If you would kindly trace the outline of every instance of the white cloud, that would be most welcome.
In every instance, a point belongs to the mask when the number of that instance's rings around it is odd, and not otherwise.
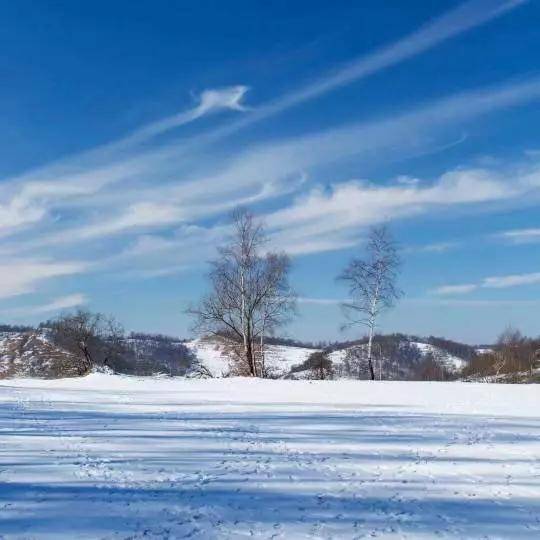
[[[499,289],[510,288],[519,286],[536,284],[540,283],[540,271],[533,273],[529,273],[487,277],[477,284],[469,284],[447,285],[438,287],[431,292],[438,295],[447,295],[466,294],[481,289]]]
[[[197,106],[186,111],[140,128],[124,138],[71,159],[66,162],[46,167],[17,179],[14,185],[22,185],[21,200],[18,204],[12,201],[7,202],[7,208],[14,207],[18,214],[3,225],[7,229],[16,229],[22,224],[39,222],[50,215],[51,210],[67,199],[80,199],[76,204],[88,205],[100,202],[89,197],[112,183],[136,182],[141,179],[152,178],[153,184],[163,175],[167,175],[181,162],[180,149],[177,144],[157,152],[144,152],[136,157],[130,156],[126,161],[122,153],[116,155],[114,151],[134,143],[144,141],[194,120],[206,114],[225,109],[245,110],[241,102],[248,87],[239,85],[228,88],[204,91]],[[286,95],[247,115],[244,119],[209,134],[211,142],[230,133],[230,129],[237,129],[248,123],[268,116],[363,77],[415,55],[451,37],[491,19],[520,5],[521,1],[501,0],[468,2],[430,23],[404,39],[372,54],[357,60],[340,70],[298,91]],[[359,135],[366,141],[376,139],[376,144],[358,149],[358,153],[369,152],[381,147],[382,139],[397,125],[354,125],[348,130],[333,130],[324,134],[295,141],[298,152],[307,151],[311,157],[327,145],[329,150],[322,153],[320,162],[357,153]],[[434,123],[437,114],[445,121],[464,113],[463,109],[488,109],[508,105],[513,101],[525,99],[538,89],[522,87],[502,88],[503,94],[467,95],[446,104],[446,113],[437,105],[436,110],[425,110],[422,118],[401,118],[401,124],[407,124],[409,130],[402,129],[386,146],[396,144],[397,140],[409,138],[411,132],[418,131],[414,124]],[[289,141],[290,151],[294,150],[294,141]],[[335,134],[338,138],[328,146]],[[121,155],[123,161],[115,162]],[[281,154],[287,150],[282,147]]]
[[[419,184],[420,183],[420,179],[412,177],[405,175],[399,175],[395,180],[397,184],[400,184],[408,186],[415,186]]]
[[[527,169],[519,163],[503,167],[499,163],[498,170],[462,168],[446,172],[433,181],[419,181],[412,184],[404,184],[397,179],[394,183],[378,184],[370,182],[352,181],[335,184],[326,189],[313,188],[289,204],[265,216],[265,220],[273,237],[273,244],[294,254],[302,254],[342,249],[358,244],[363,228],[386,220],[409,217],[445,209],[497,202],[505,204],[513,200],[540,195],[532,178],[540,178],[539,168],[534,164]],[[142,195],[148,202],[129,207],[120,215],[109,221],[101,221],[79,229],[67,230],[55,238],[65,243],[135,230],[145,231],[184,222],[181,233],[174,238],[162,239],[158,236],[150,237],[162,252],[183,249],[192,249],[194,231],[204,231],[206,247],[223,239],[223,226],[218,224],[216,232],[210,235],[207,229],[198,229],[189,223],[211,214],[221,213],[239,204],[284,193],[297,184],[285,182],[296,164],[267,149],[268,154],[256,152],[241,156],[218,174],[158,191],[156,195],[164,200],[151,203],[152,193]],[[441,252],[455,247],[456,243],[448,242],[421,247],[423,251]],[[262,191],[256,191],[250,196],[250,184],[255,176],[260,181]],[[43,241],[46,245],[53,237]]]
[[[153,269],[145,270],[144,269],[138,270],[128,271],[122,274],[123,279],[127,277],[138,279],[148,279],[166,277],[175,275],[186,272],[190,269],[189,265],[183,264],[175,265]]]
[[[244,96],[248,89],[246,86],[240,85],[218,89],[211,89],[203,91],[200,96],[199,104],[195,107],[187,111],[176,114],[152,123],[137,130],[126,137],[112,144],[112,148],[117,148],[141,143],[191,122],[205,115],[226,109],[238,111],[243,111],[247,110],[242,103]]]
[[[529,228],[525,229],[520,229],[505,231],[494,235],[499,238],[511,241],[515,243],[529,243],[536,242],[540,241],[540,228]]]
[[[27,316],[55,312],[80,306],[87,303],[88,299],[86,295],[79,293],[69,295],[57,298],[46,304],[34,306],[30,306],[8,310],[4,310],[13,315]]]
[[[87,263],[69,261],[57,262],[38,260],[11,260],[7,262],[0,263],[0,298],[6,298],[35,291],[40,283],[45,280],[62,276],[77,274],[83,272],[88,269]]]
[[[183,215],[182,208],[171,204],[161,204],[150,202],[138,202],[129,207],[117,217],[106,221],[96,222],[83,227],[54,235],[45,240],[46,244],[77,242],[84,240],[112,235],[121,233],[127,230],[140,228],[162,226],[176,223],[182,219]]]
[[[540,272],[519,274],[502,276],[488,277],[483,280],[482,287],[491,288],[506,288],[525,285],[540,283]]]
[[[114,235],[146,234],[182,224],[190,226],[212,215],[221,215],[237,205],[246,205],[305,189],[307,174],[321,166],[354,156],[362,163],[398,155],[445,131],[452,122],[540,96],[540,79],[463,94],[440,100],[397,117],[365,123],[356,123],[299,137],[252,146],[240,154],[202,161],[205,173],[188,172],[184,175],[174,171],[183,163],[170,146],[159,152],[142,153],[136,157],[96,170],[97,179],[92,188],[92,170],[74,174],[75,184],[70,184],[64,170],[58,181],[48,177],[44,184],[35,179],[19,184],[26,200],[42,204],[54,220],[31,231],[23,239],[9,245],[4,242],[3,250],[38,252],[48,246],[65,249],[70,245]],[[540,191],[540,166],[528,163],[527,168],[521,164],[506,166],[507,172],[476,168],[462,168],[447,172],[434,181],[403,182],[403,176],[389,184],[352,181],[332,185],[328,191],[313,187],[290,203],[280,202],[281,208],[265,217],[277,244],[295,255],[341,249],[356,245],[360,241],[363,227],[386,220],[417,215],[440,208],[497,202],[502,204],[525,196],[529,199]],[[171,266],[186,264],[186,258],[159,261],[157,255],[153,264]],[[101,243],[101,258],[107,259],[106,244]],[[173,241],[182,248],[185,241],[176,237]],[[3,186],[0,196],[11,191]],[[112,257],[119,252],[116,245]]]
[[[463,168],[444,173],[434,181],[409,184],[402,184],[399,177],[395,183],[381,185],[358,181],[350,181],[332,185],[329,189],[316,188],[298,198],[294,203],[267,216],[266,221],[274,235],[274,243],[294,253],[303,253],[348,247],[358,242],[358,235],[361,228],[389,220],[413,216],[446,208],[492,202],[511,200],[531,193],[530,171],[521,172],[521,177],[513,170],[507,175],[498,171],[483,169],[467,169]],[[432,251],[448,249],[452,244],[431,246]],[[540,178],[538,170],[534,169],[536,175]]]
[[[186,124],[211,113],[226,109],[243,111],[242,98],[247,90],[246,86],[234,86],[229,88],[204,90],[199,99],[199,103],[196,107],[143,127],[123,138],[59,162],[48,165],[15,178],[3,180],[0,190],[0,234],[8,234],[18,231],[21,227],[39,223],[50,216],[51,210],[72,206],[84,207],[93,204],[92,196],[101,193],[103,189],[112,185],[128,182],[133,184],[151,178],[155,182],[158,177],[164,156],[157,152],[147,151],[136,154],[125,153],[126,148],[149,140],[168,131]]]
[[[504,300],[486,299],[467,299],[429,298],[406,298],[401,301],[406,304],[430,305],[454,307],[479,308],[508,307],[514,308],[519,307],[527,307],[540,305],[540,300],[533,300],[511,299]]]
[[[237,152],[215,146],[219,140],[231,141],[230,135],[237,130],[408,59],[522,4],[520,0],[472,0],[445,14],[397,42],[355,60],[309,84],[251,110],[242,105],[248,87],[240,85],[203,91],[193,107],[142,127],[117,140],[72,157],[0,182],[0,234],[4,253],[32,252],[32,260],[15,259],[0,266],[0,298],[33,291],[45,280],[86,271],[90,264],[70,261],[73,250],[83,248],[88,258],[117,268],[139,256],[142,273],[148,276],[173,272],[205,257],[228,230],[223,224],[204,227],[195,226],[208,218],[221,216],[235,206],[252,204],[296,192],[304,193],[289,205],[282,197],[277,206],[282,208],[267,216],[274,239],[293,253],[312,253],[349,247],[359,243],[359,228],[388,218],[411,216],[438,207],[511,199],[540,187],[540,176],[534,171],[516,187],[489,172],[468,170],[451,171],[430,184],[404,176],[391,185],[376,185],[366,182],[348,182],[333,185],[329,191],[308,187],[307,176],[318,168],[354,157],[360,164],[404,156],[430,147],[446,134],[449,126],[492,111],[540,98],[540,78],[456,95],[424,105],[399,116],[349,124],[288,139],[264,141]],[[164,143],[162,136],[199,119],[223,111],[243,111],[241,118],[197,135]],[[124,236],[123,242],[107,243],[107,236]],[[134,234],[143,236],[134,244]]]
[[[41,222],[46,217],[55,216],[48,226],[63,229],[57,241],[66,241],[111,234],[139,227],[136,217],[138,205],[155,204],[154,221],[143,215],[141,226],[155,226],[188,220],[192,221],[225,211],[238,204],[246,204],[283,194],[301,186],[306,171],[353,156],[361,162],[378,160],[390,156],[395,159],[443,133],[451,124],[504,107],[514,105],[540,97],[540,78],[523,82],[466,93],[440,100],[399,116],[366,123],[356,123],[299,137],[256,145],[238,155],[210,160],[204,153],[186,157],[180,144],[171,145],[106,165],[85,169],[69,164],[35,172],[1,186],[0,203],[7,207],[22,199],[20,215],[33,216],[33,223]],[[467,183],[473,171],[467,171],[467,177],[461,178],[459,172],[454,171],[436,187],[441,193],[455,197],[450,202],[460,203],[459,198],[472,202],[472,193]],[[480,202],[500,195],[501,185],[488,178],[482,179],[480,170],[474,180],[474,197]],[[43,236],[55,238],[55,233],[40,228],[40,242],[47,243]],[[530,187],[540,187],[539,174],[530,178]],[[187,163],[195,166],[195,170],[179,172]],[[73,216],[69,223],[61,219],[65,211]],[[202,174],[196,171],[201,167],[209,171]],[[164,212],[171,218],[162,220]],[[31,205],[33,212],[25,212]]]
[[[408,246],[402,249],[405,253],[445,253],[460,246],[460,242],[452,241],[447,242],[439,242],[430,244],[415,246]]]
[[[422,53],[438,45],[449,39],[487,22],[525,3],[528,0],[470,0],[447,12],[401,39],[370,54],[357,58],[346,65],[293,92],[285,95],[261,107],[245,118],[237,121],[236,128],[284,111],[301,103],[321,96],[338,88],[367,77]]]
[[[124,235],[125,246],[135,234],[147,235],[183,225],[190,226],[212,216],[221,216],[235,206],[251,204],[297,191],[303,193],[290,204],[281,199],[278,210],[267,216],[274,239],[293,254],[310,253],[346,248],[359,243],[362,227],[388,219],[411,216],[445,207],[511,201],[540,192],[540,167],[519,172],[510,179],[487,169],[457,169],[444,174],[434,182],[406,181],[401,176],[392,184],[378,185],[367,182],[347,182],[332,185],[328,191],[307,186],[306,176],[321,167],[354,157],[359,165],[389,158],[397,159],[444,136],[450,125],[502,108],[540,98],[540,78],[461,94],[419,107],[399,116],[366,122],[358,122],[297,137],[256,144],[239,153],[214,153],[195,144],[193,154],[186,154],[183,140],[125,157],[121,154],[98,158],[91,153],[0,183],[0,207],[9,218],[0,221],[0,234],[19,233],[17,240],[3,245],[3,251],[38,253],[51,248],[67,251],[89,240],[100,240],[112,235]],[[197,109],[213,111],[221,108],[240,109],[245,87],[236,87],[227,91],[210,91],[202,96]],[[107,242],[100,242],[100,257],[106,259]],[[171,243],[183,245],[183,239],[174,238]],[[116,242],[112,258],[120,251]],[[172,264],[185,264],[183,259]]]
[[[322,298],[300,297],[296,301],[301,304],[324,305],[339,305],[348,300],[342,299]]]
[[[473,284],[459,284],[457,285],[447,285],[436,288],[432,292],[437,295],[447,295],[464,294],[469,293],[477,289],[479,285]]]

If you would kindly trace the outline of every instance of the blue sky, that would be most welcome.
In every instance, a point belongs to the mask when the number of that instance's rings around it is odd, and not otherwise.
[[[299,318],[283,333],[306,340],[352,338],[354,333],[341,334],[339,301],[347,296],[334,279],[350,257],[361,253],[366,231],[373,224],[388,223],[402,247],[403,269],[400,284],[406,296],[381,322],[381,330],[441,335],[474,343],[489,342],[509,323],[534,336],[540,299],[540,65],[539,2],[514,0],[474,0],[467,2],[270,2],[25,2],[0,2],[1,84],[0,89],[0,205],[0,310],[4,321],[33,323],[79,305],[114,314],[130,329],[189,335],[190,322],[182,311],[205,291],[205,264],[228,233],[227,216],[236,205],[248,206],[265,220],[272,244],[293,256],[292,282],[300,297]]]

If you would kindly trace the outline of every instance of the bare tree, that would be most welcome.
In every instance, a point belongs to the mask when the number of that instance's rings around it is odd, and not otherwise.
[[[263,226],[247,210],[237,210],[232,214],[233,226],[233,233],[230,241],[226,246],[219,248],[219,257],[211,263],[210,277],[211,291],[197,307],[190,308],[188,312],[196,318],[196,328],[200,331],[225,338],[229,343],[229,351],[237,356],[240,364],[240,372],[252,376],[265,376],[266,371],[264,359],[265,337],[287,321],[294,310],[295,296],[288,282],[290,263],[289,258],[283,253],[263,252],[267,240]]]
[[[509,367],[513,370],[519,370],[523,363],[519,361],[526,355],[528,351],[527,341],[518,329],[508,325],[498,337],[495,350],[493,354],[493,368],[497,379],[502,371]]]
[[[375,381],[375,375],[372,358],[373,338],[381,312],[393,306],[402,293],[395,287],[400,264],[397,247],[386,226],[372,228],[369,233],[365,259],[353,258],[338,278],[348,286],[350,298],[343,306],[348,322],[345,326],[361,325],[366,327],[368,332],[367,358],[371,379]]]
[[[320,380],[332,379],[333,375],[333,364],[326,351],[316,351],[310,355],[306,362],[309,367],[311,372],[312,378]]]
[[[123,349],[122,339],[123,335],[123,329],[114,318],[98,313],[93,313],[86,310],[80,309],[72,313],[64,314],[53,320],[42,324],[49,329],[53,342],[62,348],[76,355],[79,361],[78,374],[83,375],[96,365],[109,365]]]

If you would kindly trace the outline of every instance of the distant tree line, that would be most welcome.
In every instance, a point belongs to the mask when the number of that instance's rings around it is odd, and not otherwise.
[[[155,342],[178,343],[184,343],[190,340],[187,339],[171,336],[165,334],[159,333],[139,332],[135,332],[131,331],[128,336],[128,339],[135,340],[141,340],[146,341],[151,340]]]
[[[470,378],[474,380],[481,380],[511,382],[521,382],[525,380],[531,382],[540,382],[540,338],[533,339],[522,335],[518,329],[508,328],[500,334],[495,345],[486,351],[473,356],[464,370],[462,375],[466,378]]]
[[[22,332],[26,332],[34,330],[34,327],[26,325],[0,324],[0,332],[4,332],[8,333],[11,332],[15,332],[19,333]]]

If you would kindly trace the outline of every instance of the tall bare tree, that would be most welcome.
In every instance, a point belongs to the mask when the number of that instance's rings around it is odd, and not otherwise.
[[[267,238],[262,224],[247,210],[237,210],[232,214],[233,232],[229,244],[218,249],[219,255],[211,264],[210,276],[211,290],[198,306],[190,308],[188,312],[196,318],[196,328],[200,331],[229,339],[233,351],[240,345],[240,364],[246,374],[253,376],[265,376],[266,372],[264,358],[265,337],[287,321],[293,312],[295,304],[295,296],[288,282],[290,263],[289,258],[283,253],[263,252]]]
[[[370,230],[364,259],[358,258],[353,258],[338,278],[348,286],[350,300],[342,305],[349,322],[344,326],[351,326],[360,325],[366,327],[368,332],[367,357],[371,380],[375,379],[372,357],[373,345],[373,340],[379,316],[383,311],[393,306],[396,300],[400,297],[401,293],[396,286],[396,282],[401,262],[398,253],[397,247],[387,227],[374,227]]]

